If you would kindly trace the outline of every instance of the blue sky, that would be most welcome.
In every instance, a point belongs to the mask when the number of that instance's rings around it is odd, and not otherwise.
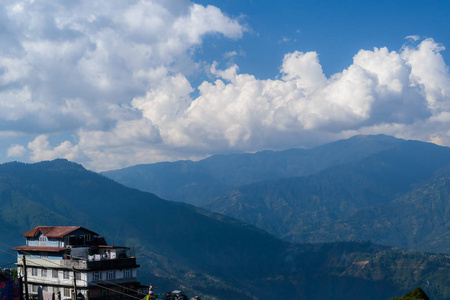
[[[438,42],[448,46],[450,25],[448,18],[450,10],[450,2],[446,1],[294,1],[270,1],[233,0],[229,1],[198,1],[204,5],[214,5],[220,8],[228,15],[237,18],[241,16],[251,30],[245,37],[234,42],[212,39],[211,44],[205,43],[205,52],[217,54],[214,50],[214,44],[219,46],[219,53],[225,48],[231,51],[238,47],[250,55],[235,60],[241,71],[256,74],[264,79],[278,75],[280,63],[285,54],[294,51],[314,51],[318,53],[325,74],[329,76],[349,66],[354,55],[361,49],[371,49],[375,47],[388,47],[388,49],[398,51],[405,42],[405,37],[412,35],[434,38]],[[444,51],[443,55],[448,62],[449,51]],[[264,64],[257,63],[262,60]]]
[[[138,164],[183,159],[200,159],[213,154],[315,146],[357,134],[388,134],[401,138],[422,140],[450,146],[450,88],[449,59],[449,1],[264,1],[239,0],[217,1],[160,0],[94,1],[83,0],[66,2],[19,0],[6,0],[0,10],[0,123],[0,161],[18,160],[32,162],[62,157],[81,163],[92,170],[106,170]]]

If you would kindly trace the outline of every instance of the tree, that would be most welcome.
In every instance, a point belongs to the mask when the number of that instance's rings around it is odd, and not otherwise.
[[[416,287],[414,290],[399,298],[398,297],[394,298],[389,299],[391,300],[430,300],[430,299],[426,294],[420,287]]]

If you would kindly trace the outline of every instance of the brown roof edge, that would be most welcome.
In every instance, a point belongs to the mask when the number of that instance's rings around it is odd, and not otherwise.
[[[48,237],[61,238],[79,229],[82,229],[89,232],[94,235],[98,235],[98,234],[94,232],[83,227],[77,226],[37,226],[31,230],[21,235],[24,237],[35,237],[40,233],[41,233]]]
[[[14,247],[13,250],[18,251],[30,251],[34,252],[34,251],[53,252],[59,252],[63,251],[68,250],[68,248],[58,247],[37,246],[26,246],[26,245],[24,246]]]

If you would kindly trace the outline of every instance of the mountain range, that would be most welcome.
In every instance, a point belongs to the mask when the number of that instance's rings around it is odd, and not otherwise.
[[[224,156],[215,156],[196,162],[188,161],[143,165],[102,173],[124,184],[144,190],[162,194],[169,199],[191,203],[213,212],[218,212],[256,226],[288,242],[324,242],[348,240],[369,240],[378,243],[419,251],[450,253],[450,203],[447,192],[450,175],[450,148],[422,142],[398,139],[383,135],[371,136],[358,136],[306,150],[294,149],[283,151],[265,151],[252,154],[239,154]],[[198,177],[191,174],[203,174]]]
[[[346,140],[342,140],[312,149],[291,149],[283,151],[263,151],[255,153],[240,153],[228,155],[215,155],[196,162],[190,161],[163,162],[154,164],[138,165],[118,170],[107,171],[102,174],[127,186],[154,193],[165,199],[189,203],[199,206],[204,204],[234,188],[261,181],[309,175],[333,166],[355,161],[370,155],[392,147],[403,141],[389,136],[380,135],[378,136],[359,136]]]
[[[449,285],[450,260],[447,255],[424,254],[395,249],[366,242],[343,242],[312,244],[294,244],[277,238],[262,230],[238,220],[203,210],[188,204],[164,200],[153,194],[126,187],[103,176],[85,169],[80,165],[63,160],[57,160],[32,164],[26,164],[14,162],[0,165],[0,238],[2,249],[0,257],[1,261],[10,261],[11,257],[5,253],[5,245],[16,246],[24,243],[21,234],[38,225],[73,225],[85,227],[101,234],[111,243],[134,247],[140,268],[139,279],[144,284],[152,283],[158,293],[180,288],[189,294],[199,294],[209,299],[259,299],[282,298],[307,299],[385,299],[401,295],[417,286],[421,286],[434,299],[450,299]]]

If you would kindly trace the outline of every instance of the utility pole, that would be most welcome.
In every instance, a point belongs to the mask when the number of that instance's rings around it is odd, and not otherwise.
[[[25,295],[25,299],[28,300],[29,300],[28,285],[27,279],[27,275],[26,260],[25,255],[24,253],[22,257],[23,263],[23,267],[24,279]]]
[[[73,267],[73,278],[74,294],[74,298],[72,299],[77,300],[77,291],[76,278],[76,274],[75,267]]]

